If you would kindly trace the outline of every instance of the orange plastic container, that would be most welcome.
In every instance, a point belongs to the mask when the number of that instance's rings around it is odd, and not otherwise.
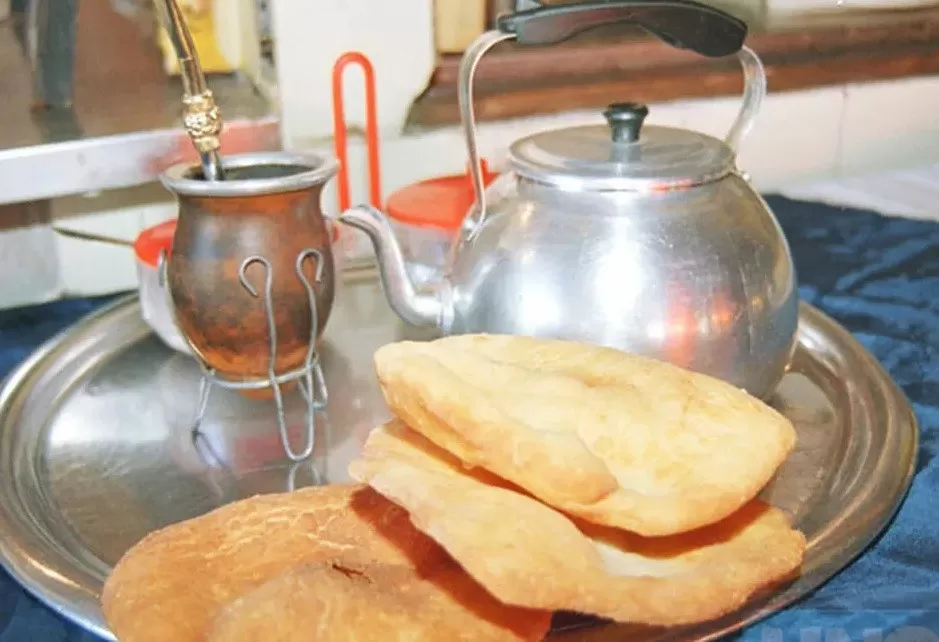
[[[369,176],[369,204],[387,212],[400,244],[412,278],[418,285],[433,278],[445,267],[450,246],[475,198],[473,187],[469,173],[435,177],[395,190],[382,207],[382,202],[374,68],[367,57],[358,52],[347,52],[338,58],[333,68],[333,89],[335,153],[340,165],[338,177],[339,211],[347,210],[351,202],[348,175],[347,135],[343,102],[343,72],[350,64],[362,67],[365,83],[366,115],[365,131]],[[484,159],[482,163],[485,185],[491,183],[498,175],[490,171]]]

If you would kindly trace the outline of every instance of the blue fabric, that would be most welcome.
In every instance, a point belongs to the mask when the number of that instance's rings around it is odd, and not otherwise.
[[[854,563],[801,603],[740,633],[741,639],[757,641],[841,642],[847,640],[891,641],[939,640],[939,528],[934,521],[939,483],[939,462],[935,457],[939,443],[939,224],[882,217],[874,213],[768,197],[791,243],[804,299],[821,308],[849,329],[885,366],[912,401],[921,424],[921,453],[914,485],[900,513],[883,538]],[[102,303],[102,299],[59,302],[0,314],[0,376],[4,375],[41,343]],[[0,573],[0,642],[92,642],[96,638],[79,630],[27,595],[8,575]],[[927,627],[927,631],[900,627]]]
[[[17,364],[25,359],[43,342],[66,328],[82,316],[94,310],[110,299],[105,298],[62,301],[14,310],[0,311],[0,377],[5,377]],[[79,628],[56,614],[26,593],[7,573],[0,571],[0,642],[99,642],[100,638]]]

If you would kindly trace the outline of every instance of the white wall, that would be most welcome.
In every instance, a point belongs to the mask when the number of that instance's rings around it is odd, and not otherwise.
[[[333,134],[331,85],[334,60],[347,51],[360,51],[368,57],[375,70],[379,117],[383,136],[401,131],[411,102],[424,90],[435,65],[432,0],[319,0],[315,2],[300,0],[277,0],[272,3],[272,18],[284,137],[295,145],[308,145]],[[346,78],[346,113],[350,125],[365,125],[363,79],[357,69],[349,69]]]

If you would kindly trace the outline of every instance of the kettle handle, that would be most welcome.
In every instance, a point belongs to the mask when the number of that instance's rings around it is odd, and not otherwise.
[[[516,6],[524,9],[497,18],[496,29],[481,34],[466,50],[460,63],[458,93],[462,128],[466,143],[476,201],[463,223],[463,235],[472,236],[481,226],[485,213],[485,190],[479,154],[473,100],[473,79],[480,60],[491,48],[504,41],[513,40],[522,45],[546,45],[560,43],[579,33],[599,26],[625,22],[637,24],[667,44],[679,49],[687,49],[712,58],[737,54],[743,66],[746,80],[742,108],[724,141],[736,151],[741,140],[749,131],[766,93],[766,79],[765,70],[758,56],[743,44],[748,31],[747,24],[733,15],[692,0],[592,0],[562,4],[544,5],[536,0],[517,0]]]
[[[527,0],[521,4],[525,9],[497,17],[496,30],[506,34],[513,34],[520,45],[541,45],[558,44],[581,32],[600,26],[624,22],[635,23],[665,42],[679,49],[688,49],[709,57],[722,57],[736,53],[744,43],[748,30],[747,24],[735,16],[692,0],[592,0],[585,2],[547,5]]]

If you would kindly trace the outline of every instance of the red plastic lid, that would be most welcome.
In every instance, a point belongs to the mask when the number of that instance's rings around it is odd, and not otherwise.
[[[475,200],[475,196],[470,173],[441,176],[416,183],[397,190],[387,199],[386,208],[390,217],[402,223],[413,225],[434,227],[449,230],[458,228]],[[489,171],[486,161],[482,160],[484,186],[488,186],[499,174]]]
[[[176,219],[171,219],[142,231],[135,240],[134,250],[138,260],[152,267],[156,267],[161,250],[165,251],[168,256],[171,250],[176,226]]]
[[[139,261],[156,268],[161,250],[165,251],[168,257],[172,248],[176,225],[176,219],[171,219],[142,231],[135,240],[134,251]],[[339,225],[334,225],[332,229],[332,242],[336,243],[340,237]]]

